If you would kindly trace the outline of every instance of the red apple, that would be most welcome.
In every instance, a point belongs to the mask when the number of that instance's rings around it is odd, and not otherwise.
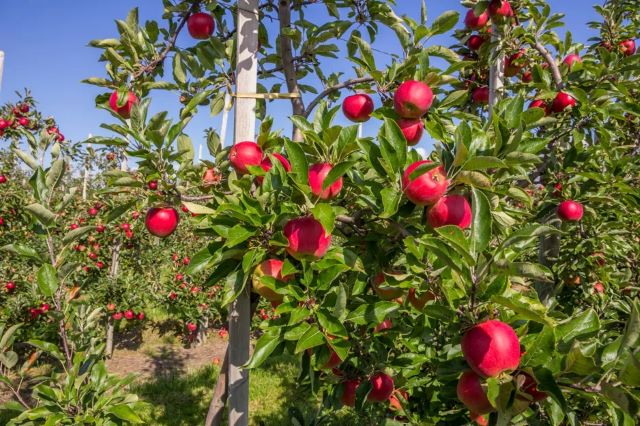
[[[7,182],[7,180],[6,176],[2,175],[0,175],[0,184],[3,184]]]
[[[494,411],[494,409],[487,397],[486,392],[483,388],[481,379],[474,371],[465,371],[460,378],[457,385],[457,395],[459,400],[472,412],[476,414],[485,414]]]
[[[197,327],[198,326],[194,323],[190,322],[189,321],[186,325],[187,330],[192,333],[196,331]]]
[[[488,11],[489,15],[493,18],[497,18],[510,17],[514,15],[514,14],[509,2],[506,0],[492,0],[488,7]]]
[[[527,70],[528,71],[523,72],[521,76],[521,79],[523,83],[529,83],[534,80],[533,79],[532,72]]]
[[[387,278],[384,272],[379,272],[372,281],[372,286],[375,292],[381,299],[386,300],[392,300],[402,296],[403,292],[402,288],[397,288],[390,284],[386,282]],[[391,272],[390,275],[394,275]]]
[[[282,155],[278,153],[272,153],[271,155],[276,158],[287,172],[291,172],[291,166],[288,160]],[[266,172],[269,172],[273,166],[271,160],[269,156],[265,156],[262,160],[260,164],[261,168]],[[261,185],[263,183],[264,177],[262,176],[257,176],[256,179],[257,183]]]
[[[618,44],[624,56],[630,56],[634,54],[636,50],[635,40],[631,39],[627,39],[627,40],[622,41]]]
[[[416,291],[414,288],[410,288],[407,297],[408,304],[409,302],[413,307],[419,311],[423,310],[427,302],[436,298],[435,294],[431,291],[425,291],[422,295],[418,296],[416,295]]]
[[[153,180],[149,182],[148,185],[149,190],[157,190],[158,186],[158,182],[157,180]]]
[[[132,310],[128,310],[124,312],[124,315],[125,319],[130,320],[134,319],[135,315],[133,311]]]
[[[94,208],[90,208],[89,210],[88,208],[88,214],[91,216],[96,216],[98,214],[98,210]]]
[[[342,105],[343,112],[346,118],[354,122],[365,122],[369,120],[374,109],[374,103],[370,96],[366,94],[355,94],[345,98]]]
[[[10,293],[14,291],[16,287],[15,283],[12,281],[10,281],[6,283],[5,288],[8,293]]]
[[[584,211],[582,204],[578,202],[571,200],[566,200],[559,204],[557,211],[558,217],[564,221],[575,222],[579,221],[582,219]]]
[[[471,207],[466,198],[460,195],[450,195],[441,197],[429,210],[428,215],[428,221],[431,227],[435,228],[447,225],[455,225],[463,229],[467,228],[471,225],[472,215]]]
[[[20,103],[19,108],[20,112],[25,114],[29,112],[30,108],[28,104],[23,104],[25,103],[21,104]]]
[[[401,118],[419,118],[425,115],[429,109],[433,101],[433,93],[430,87],[426,84],[422,82],[413,80],[409,80],[400,84],[394,96],[394,109]]]
[[[393,411],[398,411],[402,410],[402,404],[399,399],[398,396],[399,394],[403,399],[403,400],[407,401],[409,397],[408,393],[404,390],[402,390],[396,389],[393,393],[389,398],[390,408]]]
[[[416,205],[431,205],[437,202],[446,192],[448,185],[448,181],[443,166],[438,166],[418,176],[414,179],[411,179],[411,174],[419,167],[423,165],[433,163],[429,160],[423,160],[411,164],[405,171],[402,178],[402,185],[405,196]]]
[[[148,210],[145,220],[145,225],[149,233],[156,236],[164,238],[172,234],[178,226],[179,220],[178,212],[173,207],[155,207]]]
[[[29,127],[30,123],[28,118],[24,117],[20,117],[18,120],[18,124],[24,127]]]
[[[470,36],[467,42],[467,46],[470,50],[475,51],[479,50],[486,40],[486,38],[476,34]]]
[[[593,288],[596,293],[604,293],[605,291],[604,285],[599,281],[594,284]]]
[[[134,104],[138,103],[138,99],[133,92],[128,92],[127,99],[122,105],[118,103],[118,91],[114,91],[111,95],[109,99],[109,105],[112,110],[123,118],[126,119],[130,118],[131,111]]]
[[[269,259],[262,262],[256,267],[252,276],[252,287],[254,292],[262,296],[270,302],[282,302],[283,296],[265,285],[261,280],[261,276],[266,276],[273,277],[275,280],[287,283],[292,277],[291,275],[286,276],[282,276],[281,272],[284,262],[276,259]]]
[[[343,382],[343,390],[341,400],[342,404],[351,407],[355,406],[356,396],[356,391],[360,384],[360,380],[356,379],[350,379]]]
[[[212,16],[207,13],[200,12],[192,14],[187,21],[187,26],[189,33],[193,38],[198,39],[206,39],[210,37],[213,33],[215,26],[214,20]]]
[[[121,312],[117,312],[112,315],[112,318],[117,321],[121,320],[123,317],[123,313]]]
[[[515,332],[509,325],[498,320],[489,320],[474,326],[466,332],[462,339],[461,345],[464,358],[473,370],[484,377],[495,377],[503,372],[516,369],[520,363],[521,354],[519,341]]]
[[[534,99],[530,104],[528,108],[530,109],[535,108],[540,108],[544,110],[545,116],[549,115],[550,111],[548,104],[543,100],[541,99]]]
[[[342,361],[334,349],[329,346],[328,347],[330,354],[329,358],[327,361],[321,368],[326,370],[327,369],[333,369],[339,366],[342,362]]]
[[[505,61],[504,75],[507,77],[512,77],[516,75],[521,71],[524,66],[522,57],[523,58],[525,53],[524,50],[521,50],[516,53],[506,58]]]
[[[219,183],[222,179],[222,178],[221,174],[217,173],[215,169],[213,168],[208,168],[210,169],[206,169],[203,175],[202,180],[204,185],[206,186],[215,185]]]
[[[577,105],[576,99],[572,97],[572,96],[565,92],[559,92],[554,99],[552,105],[552,110],[557,113],[564,111],[567,108],[572,108]]]
[[[564,58],[563,62],[569,69],[570,70],[575,62],[582,63],[582,61],[581,57],[577,54],[569,54]]]
[[[47,303],[42,303],[40,307],[41,312],[43,313],[47,313],[49,311],[50,307],[51,306]]]
[[[141,321],[145,319],[145,313],[141,311],[137,315],[137,319]]]
[[[297,259],[308,258],[319,258],[323,256],[329,248],[332,239],[331,234],[327,233],[320,222],[310,216],[289,220],[284,227],[283,232],[289,243],[287,250],[290,255]]]
[[[406,139],[408,146],[415,146],[419,142],[422,137],[424,128],[424,124],[422,119],[411,119],[399,118],[397,123]]]
[[[520,376],[524,376],[524,381],[521,387],[521,391],[522,391],[532,397],[533,401],[540,401],[546,399],[549,395],[545,392],[539,391],[537,388],[537,383],[535,379],[529,374],[524,372],[520,372],[516,377]]]
[[[262,150],[255,142],[247,141],[236,143],[229,151],[229,160],[236,171],[241,174],[245,174],[248,173],[248,166],[260,166],[263,156]]]
[[[475,30],[478,30],[486,26],[489,19],[488,11],[483,12],[480,16],[476,16],[473,9],[469,9],[465,17],[464,22],[467,28]]]
[[[323,183],[329,173],[333,167],[331,164],[325,163],[317,163],[310,166],[308,174],[309,182],[312,193],[321,199],[327,200],[336,197],[341,191],[343,184],[343,179],[341,176],[325,189],[323,191]]]
[[[121,229],[125,231],[130,231],[131,229],[131,225],[128,223],[124,223],[120,225]]]
[[[190,262],[190,258],[185,256],[186,257],[183,257],[182,261],[183,265],[188,265]]]
[[[78,229],[79,225],[75,223],[73,223],[70,225],[70,229],[73,230]]]
[[[394,383],[392,378],[388,375],[379,371],[370,378],[371,388],[367,398],[370,401],[378,402],[382,402],[387,401],[393,392],[394,388]]]
[[[377,333],[393,328],[393,324],[391,320],[392,319],[385,319],[379,324],[374,328],[374,333]]]
[[[10,127],[11,125],[12,124],[8,121],[2,118],[0,118],[0,131],[5,130],[5,129]]]
[[[487,105],[489,102],[489,88],[485,86],[481,87],[478,87],[473,89],[471,94],[472,102],[478,104],[482,104]]]
[[[117,306],[113,303],[109,303],[108,305],[107,303],[106,310],[110,312],[115,311],[116,307]]]

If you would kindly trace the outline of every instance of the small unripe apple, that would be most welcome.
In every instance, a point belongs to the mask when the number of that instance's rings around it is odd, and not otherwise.
[[[323,256],[329,248],[332,238],[331,234],[327,233],[320,222],[310,216],[293,219],[287,222],[283,230],[284,235],[287,239],[289,244],[287,248],[288,253],[297,259],[309,258],[313,258],[317,259]]]
[[[486,38],[476,34],[470,36],[467,42],[467,46],[470,50],[475,51],[479,50],[481,46],[485,43],[486,39]]]
[[[454,225],[464,229],[468,228],[471,224],[472,216],[472,212],[471,207],[466,198],[460,195],[448,195],[441,198],[429,209],[428,216],[428,221],[431,227],[436,228],[447,225]]]
[[[620,41],[619,45],[624,56],[630,56],[635,53],[636,49],[635,41],[632,39],[626,39],[628,40]]]
[[[333,168],[332,164],[324,163],[319,163],[310,166],[308,173],[309,184],[311,188],[311,192],[318,197],[325,200],[335,198],[341,191],[343,184],[343,179],[341,176],[325,189],[323,189],[323,183],[329,173]]]
[[[158,186],[158,182],[157,180],[153,180],[149,182],[148,185],[149,190],[157,190]]]
[[[433,101],[433,93],[431,89],[427,84],[420,81],[410,80],[400,84],[394,96],[394,107],[397,114],[402,118],[419,118],[425,115],[428,111]]]
[[[248,173],[248,166],[259,166],[263,157],[262,149],[254,142],[250,141],[244,141],[236,144],[229,150],[229,160],[236,171],[241,174],[244,174]]]
[[[582,61],[581,57],[577,54],[569,54],[564,58],[563,63],[571,70],[572,67],[574,63],[579,62],[577,63],[582,63]]]
[[[559,92],[554,99],[552,105],[552,110],[557,113],[561,112],[568,108],[572,108],[576,106],[577,101],[572,96],[565,92]]]
[[[343,112],[347,119],[354,122],[365,122],[369,120],[374,109],[374,103],[370,96],[366,94],[355,94],[345,98],[342,105]]]
[[[360,380],[356,379],[350,379],[343,382],[343,388],[341,400],[342,404],[346,406],[353,407],[355,406],[356,396],[356,391],[360,384]]]
[[[288,160],[282,154],[277,153],[270,154],[277,159],[281,164],[285,170],[285,171],[290,172],[291,170],[291,166]],[[265,156],[262,160],[260,164],[261,168],[266,172],[269,172],[273,166],[271,160],[269,156]],[[256,182],[261,185],[264,180],[264,176],[256,176]]]
[[[172,234],[177,228],[179,221],[179,217],[178,213],[174,208],[168,207],[158,207],[156,208],[152,208],[148,210],[145,220],[145,225],[148,231],[153,235],[163,238]]]
[[[470,29],[477,30],[481,29],[487,25],[489,19],[489,15],[487,11],[484,12],[478,16],[476,16],[473,9],[469,9],[466,14],[464,21],[466,27]]]
[[[207,13],[199,12],[193,14],[188,18],[187,23],[187,27],[190,35],[195,39],[206,39],[210,37],[213,33],[215,26],[214,20],[212,16]]]
[[[494,411],[494,409],[488,399],[485,391],[482,386],[481,378],[474,372],[469,370],[464,372],[459,379],[457,386],[457,395],[459,400],[472,412],[476,414],[485,414]]]
[[[378,372],[370,378],[371,388],[367,398],[370,401],[378,402],[382,402],[387,401],[393,392],[394,388],[394,383],[392,378],[388,375],[382,372]]]
[[[482,104],[487,105],[489,102],[489,88],[485,86],[481,87],[478,87],[473,89],[471,94],[472,102],[478,104]]]
[[[286,276],[282,276],[281,272],[284,262],[277,259],[269,259],[262,262],[256,267],[252,276],[252,287],[254,292],[262,296],[270,302],[282,302],[283,298],[283,295],[276,292],[262,283],[261,278],[263,276],[273,277],[275,280],[287,283],[292,277],[291,275]]]
[[[424,129],[424,124],[422,119],[411,119],[399,118],[397,123],[401,130],[407,142],[407,146],[415,146],[419,142],[422,137]]]
[[[464,358],[474,371],[484,377],[495,377],[505,371],[515,370],[519,365],[521,354],[519,341],[515,332],[509,325],[498,320],[488,320],[474,326],[466,332],[462,339],[461,345]]]
[[[560,219],[564,221],[575,222],[579,221],[582,219],[584,211],[582,204],[578,202],[571,200],[566,200],[559,204],[557,211],[557,214]]]
[[[431,205],[437,202],[446,192],[448,185],[447,177],[443,166],[436,167],[418,176],[414,179],[411,179],[411,174],[419,167],[426,164],[430,164],[431,160],[423,160],[411,164],[405,171],[402,178],[402,185],[405,196],[416,205]]]
[[[118,91],[114,91],[111,95],[109,99],[109,105],[112,110],[117,114],[126,119],[130,118],[131,111],[134,104],[138,103],[138,99],[133,92],[128,92],[127,99],[125,103],[121,106],[118,105]]]

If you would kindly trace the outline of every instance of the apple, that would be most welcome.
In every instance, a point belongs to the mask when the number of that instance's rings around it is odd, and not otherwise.
[[[137,314],[137,319],[141,321],[145,319],[145,313],[142,311]]]
[[[401,118],[396,121],[406,139],[408,146],[415,146],[419,142],[422,137],[424,129],[424,124],[422,119],[409,119]]]
[[[88,255],[89,259],[93,260],[97,260],[98,256],[97,254],[93,252],[89,252]]]
[[[597,265],[602,267],[603,266],[606,264],[606,257],[604,253],[600,252],[594,252],[591,256]]]
[[[557,211],[557,214],[560,219],[564,221],[575,222],[579,221],[582,219],[584,211],[582,204],[578,202],[571,200],[566,200],[559,204]]]
[[[88,210],[88,214],[91,216],[96,216],[98,214],[98,210],[94,208],[89,208]]]
[[[49,311],[50,307],[51,306],[47,303],[42,303],[40,307],[40,311],[43,313],[47,313]]]
[[[4,218],[0,216],[0,226],[4,226],[5,222],[4,223]]]
[[[438,166],[412,179],[411,174],[420,166],[433,163],[429,160],[421,160],[410,165],[405,171],[402,178],[402,185],[403,191],[406,197],[415,204],[423,206],[435,204],[446,192],[449,183],[443,166]]]
[[[377,333],[393,328],[393,324],[391,320],[392,319],[385,319],[379,324],[374,328],[374,333]]]
[[[170,300],[175,300],[177,298],[177,294],[173,291],[171,291],[168,296]]]
[[[153,235],[163,238],[172,234],[177,228],[179,221],[179,216],[177,211],[171,207],[155,207],[148,210],[145,220],[145,225],[148,231]]]
[[[328,369],[333,369],[339,366],[342,362],[342,361],[334,349],[327,345],[330,354],[328,359],[327,362],[320,368],[325,370]]]
[[[516,333],[509,325],[498,320],[489,320],[475,325],[464,334],[461,344],[463,356],[472,369],[482,377],[495,377],[505,371],[514,370],[518,367],[521,357],[520,344]]]
[[[282,155],[278,153],[272,153],[271,155],[277,159],[282,165],[286,172],[291,172],[291,166],[288,160]],[[262,160],[260,164],[261,168],[266,172],[269,172],[273,166],[271,160],[269,156],[265,156]],[[256,179],[257,183],[261,185],[263,183],[264,177],[262,176],[257,176]]]
[[[528,70],[524,72],[523,72],[521,76],[521,79],[523,83],[529,83],[534,80],[533,79],[532,72]]]
[[[627,40],[622,41],[618,44],[624,56],[630,56],[634,54],[636,50],[635,40],[631,39],[627,39]]]
[[[116,157],[115,153],[111,152],[109,152],[108,154],[107,152],[106,159],[109,161],[113,161],[117,158]]]
[[[519,372],[516,377],[516,379],[520,376],[525,377],[520,390],[527,394],[535,401],[541,401],[547,398],[548,394],[537,389],[537,382],[532,376],[525,372]]]
[[[422,312],[427,302],[431,300],[435,300],[435,294],[431,291],[427,291],[422,294],[423,295],[417,296],[415,288],[410,288],[407,297],[407,301],[417,310]]]
[[[178,273],[177,275],[176,273],[175,279],[178,281],[182,281],[184,279],[184,275],[180,273]]]
[[[181,204],[181,210],[185,213],[189,213],[189,209],[183,204],[182,206]]]
[[[345,98],[342,105],[343,112],[347,119],[354,122],[365,122],[369,120],[374,109],[374,103],[370,96],[366,94],[354,94]]]
[[[125,230],[125,235],[127,239],[129,239],[133,238],[134,234],[131,230],[127,230],[126,232]]]
[[[198,326],[194,323],[190,322],[189,321],[186,325],[187,330],[192,333],[196,331],[197,327]]]
[[[129,91],[127,97],[126,101],[122,105],[118,103],[118,91],[114,91],[111,95],[109,99],[109,105],[112,110],[123,118],[126,119],[130,118],[131,111],[133,107],[133,105],[137,103],[138,99],[134,93]]]
[[[20,117],[18,120],[18,124],[24,127],[29,127],[29,125],[30,123],[28,118],[24,117]]]
[[[428,221],[431,227],[436,228],[447,225],[455,225],[462,229],[466,229],[471,225],[472,215],[471,206],[465,197],[460,195],[448,195],[441,198],[429,209],[428,216]]]
[[[530,104],[528,108],[529,109],[536,108],[540,108],[544,110],[545,116],[549,115],[551,111],[550,110],[548,105],[544,100],[540,99],[534,99]]]
[[[29,311],[30,316],[32,320],[37,318],[42,312],[40,309],[36,308],[30,308]]]
[[[341,191],[343,184],[343,179],[341,176],[325,189],[323,189],[323,183],[329,173],[333,168],[332,164],[324,163],[317,163],[310,166],[308,173],[309,184],[311,188],[311,192],[321,199],[325,200],[335,198]]]
[[[5,175],[0,175],[0,184],[2,184],[6,183],[8,179],[7,178]]]
[[[252,287],[254,292],[262,296],[270,302],[282,302],[283,296],[265,285],[260,278],[263,276],[273,277],[275,280],[286,283],[292,278],[292,275],[282,276],[281,272],[284,262],[276,259],[269,259],[262,262],[256,267],[252,276]]]
[[[187,27],[190,35],[195,39],[206,39],[210,37],[213,33],[215,26],[214,20],[212,16],[207,13],[199,12],[193,14],[188,18],[187,23]]]
[[[190,262],[190,258],[185,256],[184,258],[183,256],[182,263],[184,265],[188,265]]]
[[[464,21],[467,28],[475,30],[479,30],[487,25],[489,19],[489,15],[487,11],[484,12],[478,16],[476,16],[473,9],[469,9],[466,14]]]
[[[569,286],[579,286],[581,283],[581,277],[579,276],[575,276],[573,277],[569,277],[565,278],[565,284]]]
[[[5,288],[8,293],[11,293],[15,290],[16,286],[15,282],[11,281],[10,281],[6,283]]]
[[[326,232],[321,223],[311,216],[307,216],[289,220],[285,225],[283,231],[284,235],[287,239],[289,244],[287,248],[288,253],[296,259],[311,258],[317,259],[323,256],[327,251],[330,245],[332,237],[331,234]]]
[[[133,320],[135,317],[135,315],[133,311],[131,310],[126,310],[124,313],[124,315],[125,319],[129,320]]]
[[[356,379],[349,379],[343,382],[342,396],[341,399],[342,404],[351,407],[355,407],[356,395],[356,391],[360,384],[360,380]]]
[[[475,34],[470,36],[467,42],[467,46],[470,50],[474,51],[478,51],[483,44],[485,43],[486,39],[487,38]]]
[[[507,77],[512,77],[516,75],[521,71],[524,66],[522,63],[525,52],[521,50],[516,53],[510,56],[505,59],[504,75]]]
[[[473,89],[471,94],[472,102],[478,104],[482,104],[487,105],[489,102],[489,88],[485,86],[481,87],[478,87]]]
[[[73,223],[70,225],[70,229],[73,230],[78,229],[79,225],[75,223]]]
[[[567,108],[573,108],[577,102],[575,98],[565,92],[559,92],[554,99],[552,105],[552,110],[557,113],[564,111]]]
[[[20,104],[18,107],[21,113],[25,113],[25,114],[29,112],[30,108],[28,104],[22,103],[24,104]]]
[[[115,311],[116,307],[117,306],[113,303],[109,303],[108,305],[107,303],[106,310],[110,312]]]
[[[0,118],[0,131],[5,130],[5,129],[10,127],[11,125],[12,124],[8,121],[2,118]]]
[[[149,182],[148,185],[149,190],[157,190],[158,186],[158,182],[157,180],[153,180]]]
[[[222,176],[213,168],[209,168],[205,170],[205,171],[202,178],[202,181],[205,187],[206,186],[216,185],[221,182]]]
[[[569,54],[564,58],[563,63],[567,66],[570,71],[574,63],[579,62],[577,63],[582,63],[582,61],[581,57],[577,54]]]
[[[125,231],[130,231],[131,229],[131,225],[128,223],[124,223],[120,225],[121,229]]]
[[[490,17],[499,19],[505,17],[510,17],[514,15],[513,11],[510,4],[508,0],[492,0],[488,8],[488,12]]]
[[[398,411],[402,410],[402,405],[399,398],[398,399],[398,395],[401,396],[404,401],[407,401],[409,397],[408,393],[404,390],[402,390],[396,389],[393,394],[389,397],[390,409],[394,411]]]
[[[387,401],[393,392],[394,388],[394,383],[392,378],[388,375],[382,372],[378,372],[370,378],[371,388],[367,398],[370,401],[378,402],[382,402]]]
[[[426,84],[422,82],[413,80],[409,80],[400,84],[394,96],[394,109],[401,118],[419,118],[425,115],[431,106],[433,99],[433,93],[430,87]]]
[[[459,379],[457,386],[457,394],[458,398],[472,413],[479,414],[485,414],[494,411],[494,409],[488,399],[485,391],[482,386],[482,382],[480,377],[475,372],[468,370],[463,373]]]
[[[392,300],[397,298],[403,295],[403,291],[401,288],[397,288],[390,284],[386,282],[387,278],[384,272],[379,272],[372,281],[372,286],[375,292],[381,299],[386,300]]]
[[[604,293],[605,291],[604,285],[599,281],[594,284],[593,288],[596,293]]]
[[[236,171],[240,174],[244,174],[248,173],[248,166],[259,166],[263,158],[263,154],[262,150],[255,142],[249,141],[244,141],[235,144],[229,151],[229,160]]]
[[[123,313],[121,312],[117,312],[113,314],[112,313],[112,318],[117,321],[121,320],[123,317]]]

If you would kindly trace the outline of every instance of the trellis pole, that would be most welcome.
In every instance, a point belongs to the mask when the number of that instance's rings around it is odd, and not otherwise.
[[[1,51],[0,49],[0,92],[2,88],[3,71],[4,67],[4,62],[5,56],[4,51]]]
[[[493,109],[498,101],[502,90],[504,86],[504,54],[496,54],[499,47],[498,45],[491,54],[494,56],[494,63],[490,66],[489,87],[489,114],[492,115]],[[496,42],[500,40],[500,35],[499,28],[495,23],[492,27],[492,42]]]
[[[250,301],[249,286],[245,286],[244,290],[231,305],[229,315],[229,396],[228,403],[229,425],[234,426],[248,426],[249,380],[248,371],[242,368],[249,361],[250,333]],[[257,87],[257,62],[259,15],[258,0],[237,0],[237,36],[236,93],[256,93]],[[235,109],[234,132],[234,143],[249,140],[254,140],[256,124],[256,99],[249,97],[236,98]]]

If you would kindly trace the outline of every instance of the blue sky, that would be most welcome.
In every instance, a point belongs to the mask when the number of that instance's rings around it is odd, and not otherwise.
[[[95,109],[94,99],[101,89],[80,83],[83,78],[105,75],[102,63],[97,62],[99,51],[86,46],[89,40],[99,38],[111,38],[117,34],[113,19],[124,18],[131,8],[139,6],[141,20],[159,19],[162,9],[160,0],[111,0],[107,1],[89,0],[24,0],[3,3],[0,18],[0,50],[5,51],[5,66],[0,98],[0,103],[15,99],[14,91],[30,88],[44,115],[55,115],[62,131],[68,139],[82,140],[89,134],[107,134],[98,125],[112,119],[106,112]],[[586,22],[598,19],[591,5],[602,1],[590,0],[549,0],[553,11],[565,13],[566,28],[572,32],[575,41],[585,42],[594,33],[586,26]],[[208,127],[219,128],[220,118],[211,118],[207,108],[203,108],[187,129],[196,146],[202,141],[203,130]],[[177,95],[156,91],[152,93],[154,110],[168,110],[174,113],[178,111]],[[457,0],[426,0],[430,21],[446,10],[453,9],[464,11]],[[289,128],[288,115],[290,108],[287,100],[269,104],[269,113],[276,118],[276,127]],[[420,0],[397,0],[396,12],[401,15],[405,14],[419,20]],[[376,45],[379,50],[390,51],[397,49],[391,37],[380,37]],[[377,122],[365,123],[365,134],[376,133]],[[185,33],[177,42],[185,47],[193,42]],[[452,44],[451,40],[444,37],[433,41],[440,44]],[[344,63],[344,69],[348,77],[350,64]],[[429,143],[426,139],[420,145],[427,149]]]

